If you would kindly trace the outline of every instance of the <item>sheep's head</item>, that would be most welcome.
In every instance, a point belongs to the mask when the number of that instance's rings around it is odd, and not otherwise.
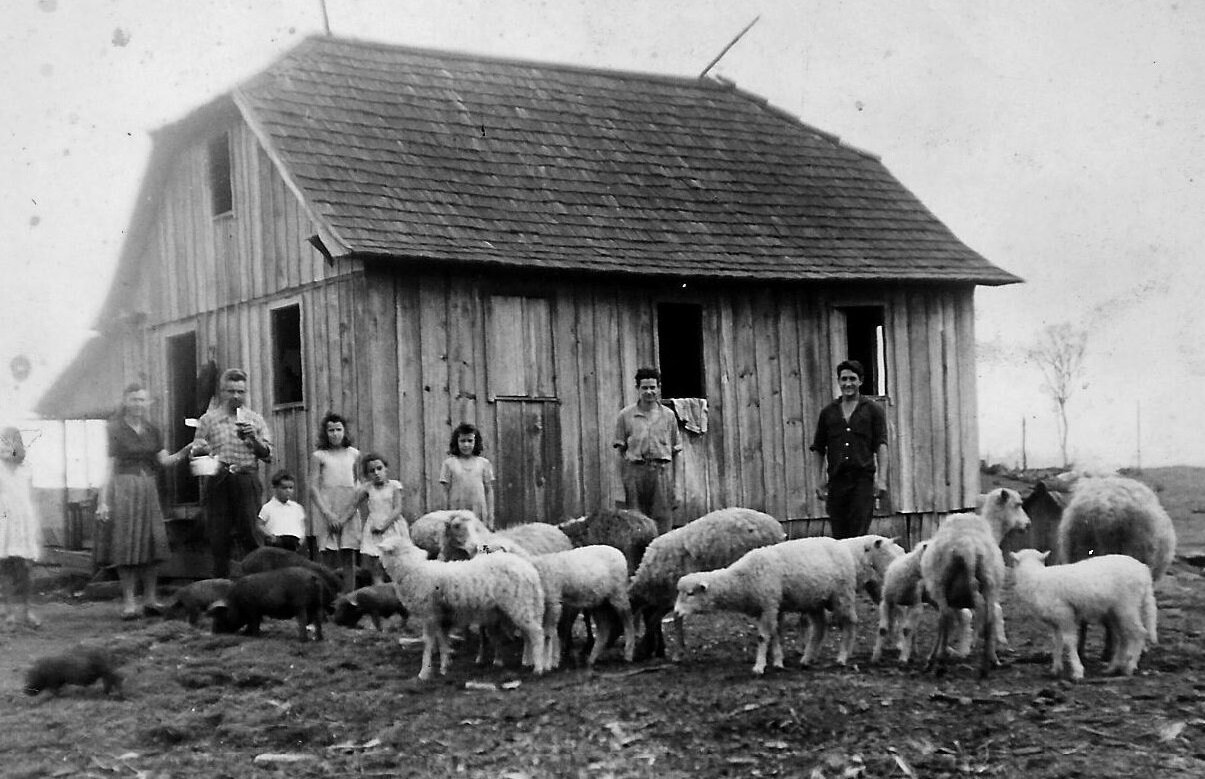
[[[1027,530],[1031,521],[1022,506],[1022,499],[1016,490],[1005,488],[997,488],[982,498],[982,506],[979,513],[991,526],[998,542],[1011,532]]]
[[[1016,565],[1027,564],[1032,564],[1041,567],[1045,567],[1045,562],[1051,552],[1047,551],[1040,551],[1036,549],[1028,548],[1008,553],[1010,558]]]
[[[677,597],[674,604],[673,612],[675,617],[683,617],[695,613],[706,611],[710,608],[710,591],[708,578],[704,572],[685,575],[679,579],[677,589]]]

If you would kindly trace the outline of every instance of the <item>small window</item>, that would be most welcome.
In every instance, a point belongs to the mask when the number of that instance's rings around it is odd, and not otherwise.
[[[701,304],[679,303],[658,303],[657,310],[658,360],[662,376],[662,398],[705,398],[705,384],[703,350],[703,308]]]
[[[840,312],[845,316],[847,344],[846,357],[860,362],[867,371],[860,391],[865,395],[884,396],[888,394],[884,317],[884,308],[880,306],[856,306],[840,308]]]
[[[230,147],[228,134],[224,133],[210,142],[208,152],[209,179],[211,192],[212,206],[212,212],[214,216],[230,213],[233,208],[233,202]]]
[[[303,403],[303,386],[300,310],[298,304],[271,310],[271,329],[273,364],[273,400],[275,405]]]

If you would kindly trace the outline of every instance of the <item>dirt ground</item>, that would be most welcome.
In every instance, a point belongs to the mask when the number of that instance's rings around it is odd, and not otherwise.
[[[326,641],[301,644],[291,622],[268,622],[263,637],[216,636],[182,622],[153,619],[123,624],[115,602],[82,602],[64,593],[46,593],[37,609],[45,623],[40,630],[6,628],[0,634],[0,771],[6,777],[490,776],[495,777],[685,777],[708,776],[902,777],[988,776],[1069,777],[1205,777],[1205,580],[1197,569],[1181,564],[1158,585],[1160,643],[1143,657],[1136,677],[1101,678],[1098,631],[1091,638],[1087,680],[1073,684],[1050,677],[1048,636],[1008,592],[1004,603],[1011,648],[1001,654],[1006,665],[981,683],[970,663],[957,664],[940,679],[913,667],[868,664],[875,618],[869,601],[863,604],[854,666],[837,668],[831,639],[817,669],[798,669],[799,643],[794,628],[787,637],[788,669],[756,678],[750,671],[756,639],[751,619],[721,615],[688,620],[686,661],[628,665],[613,654],[593,672],[565,669],[537,679],[517,668],[478,670],[463,650],[445,681],[415,682],[422,646],[394,620],[384,633],[327,626]],[[105,697],[99,685],[69,688],[59,697],[28,698],[22,691],[23,673],[33,660],[83,642],[108,647],[122,660],[126,697]],[[920,642],[927,647],[931,614]]]

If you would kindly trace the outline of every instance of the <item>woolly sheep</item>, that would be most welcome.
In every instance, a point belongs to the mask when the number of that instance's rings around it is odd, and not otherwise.
[[[707,514],[684,526],[657,537],[648,547],[629,587],[629,594],[633,609],[643,617],[645,630],[636,650],[637,659],[643,659],[653,655],[664,656],[665,650],[660,621],[672,610],[677,594],[677,581],[688,573],[712,570],[730,565],[750,550],[784,541],[785,535],[778,520],[762,512],[745,508],[725,508]],[[674,619],[679,648],[685,648],[681,618]]]
[[[1151,570],[1152,581],[1158,582],[1169,568],[1175,554],[1176,534],[1172,521],[1150,488],[1136,480],[1118,476],[1079,476],[1070,482],[1072,493],[1058,526],[1058,559],[1064,563],[1073,563],[1093,555],[1126,554],[1146,564]],[[1106,636],[1103,658],[1114,657],[1113,633],[1106,624]],[[1081,620],[1079,652],[1084,652],[1087,621]]]
[[[1172,521],[1150,488],[1138,481],[1123,477],[1081,478],[1075,484],[1071,498],[1063,513],[1058,529],[1059,560],[1066,563],[1073,563],[1093,555],[1124,554],[1143,562],[1150,568],[1152,580],[1157,582],[1167,571],[1174,557],[1176,545],[1176,534]]]
[[[410,525],[409,530],[411,539],[414,544],[427,552],[430,559],[434,559],[440,554],[447,524],[452,517],[464,515],[476,519],[476,515],[468,510],[439,510],[429,512],[419,517]]]
[[[780,623],[785,612],[799,612],[809,623],[808,640],[800,665],[807,666],[814,662],[823,641],[826,625],[826,609],[832,612],[834,623],[841,626],[843,634],[837,657],[837,664],[846,666],[856,635],[857,616],[855,607],[858,571],[858,564],[847,546],[832,538],[816,537],[788,541],[752,550],[724,569],[690,573],[679,578],[674,609],[675,618],[715,610],[735,610],[758,618],[759,641],[753,673],[764,674],[768,648],[774,668],[784,667]]]
[[[938,630],[928,663],[929,667],[942,667],[949,656],[949,643],[958,609],[971,608],[976,622],[984,634],[980,675],[986,675],[990,667],[999,663],[996,653],[995,615],[1005,574],[1003,556],[999,546],[1001,539],[1010,531],[1027,529],[1030,520],[1022,508],[1019,494],[1015,490],[1000,488],[988,494],[982,506],[982,514],[955,514],[948,516],[935,533],[921,559],[922,575],[926,591],[939,611]]]
[[[445,675],[452,659],[448,630],[455,625],[497,625],[504,619],[524,637],[524,656],[530,659],[536,675],[546,671],[543,633],[544,597],[538,573],[531,563],[517,555],[506,553],[480,555],[468,561],[451,562],[428,559],[425,551],[414,545],[405,533],[380,544],[381,561],[394,583],[399,601],[423,627],[424,651],[418,679],[429,680],[433,675],[433,656],[437,646],[440,654],[439,674]]]
[[[639,511],[623,509],[599,509],[586,516],[560,523],[557,527],[568,536],[574,545],[579,547],[596,544],[602,544],[614,547],[623,553],[627,561],[629,576],[635,573],[647,547],[657,535],[656,525],[651,519]]]
[[[575,611],[610,606],[618,615],[624,630],[624,659],[630,662],[633,658],[635,634],[628,594],[627,562],[622,552],[608,545],[591,545],[533,557],[529,560],[539,573],[544,593],[544,617],[543,622],[546,664],[552,669],[560,665],[562,633],[571,629]],[[601,621],[599,635],[587,659],[587,666],[593,666],[606,644],[610,628],[610,621]],[[569,619],[563,623],[562,618],[567,610]]]
[[[1113,554],[1093,557],[1073,563],[1048,567],[1044,564],[1049,553],[1031,549],[1024,549],[1010,554],[1015,563],[1015,591],[1052,630],[1052,673],[1057,676],[1062,674],[1064,648],[1068,654],[1072,680],[1083,679],[1084,670],[1077,647],[1079,622],[1101,620],[1119,637],[1105,673],[1130,675],[1134,671],[1147,639],[1153,644],[1157,643],[1156,608],[1151,571],[1147,566],[1130,556]]]
[[[889,565],[896,559],[904,555],[904,549],[893,539],[873,534],[841,539],[841,543],[853,556],[858,568],[857,588],[866,592],[875,603],[880,601],[884,579]]]
[[[879,624],[871,659],[875,663],[880,662],[885,642],[893,640],[899,655],[899,663],[904,666],[909,662],[915,645],[916,627],[926,603],[933,604],[924,587],[921,569],[921,558],[930,541],[919,542],[909,553],[892,560],[885,573],[879,609]],[[969,654],[973,638],[973,616],[970,609],[959,609],[957,614],[958,628],[958,646],[952,650],[958,657]],[[1007,644],[1002,610],[998,603],[993,613],[998,644]]]
[[[483,547],[488,546],[491,551],[509,551],[524,556],[538,555],[573,549],[573,542],[554,525],[538,522],[515,525],[496,532],[490,531],[483,522],[467,511],[447,520],[439,557],[445,560],[461,560],[471,558]]]

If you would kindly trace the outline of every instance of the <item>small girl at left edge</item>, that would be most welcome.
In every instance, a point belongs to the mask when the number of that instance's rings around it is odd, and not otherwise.
[[[402,532],[398,526],[399,522],[405,523],[402,511],[403,485],[398,481],[388,477],[388,461],[382,455],[371,453],[362,457],[363,482],[359,485],[354,503],[347,515],[345,522],[351,519],[362,506],[367,506],[360,549],[362,561],[370,572],[374,584],[382,584],[385,578],[378,545],[385,539],[398,536]]]
[[[30,475],[25,465],[25,447],[19,430],[13,426],[0,430],[0,571],[5,589],[6,605],[14,608],[7,615],[6,623],[38,628],[41,622],[28,607],[32,588],[32,564],[41,556],[42,544],[40,523],[33,507]]]

